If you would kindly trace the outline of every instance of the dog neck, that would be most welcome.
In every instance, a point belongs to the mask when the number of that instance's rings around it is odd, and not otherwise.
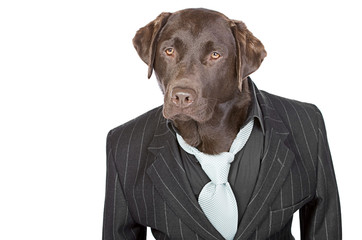
[[[251,98],[248,86],[248,84],[245,84],[242,92],[236,93],[236,97],[226,102],[217,104],[214,111],[212,118],[206,122],[200,123],[193,120],[185,121],[181,121],[175,120],[174,123],[180,134],[188,144],[207,154],[217,154],[223,152],[228,152],[240,128],[247,118],[248,110],[251,102]]]

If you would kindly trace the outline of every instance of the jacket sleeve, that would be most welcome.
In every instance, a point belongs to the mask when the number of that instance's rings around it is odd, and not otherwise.
[[[136,223],[133,219],[130,213],[128,204],[123,191],[117,171],[115,165],[115,161],[113,155],[110,138],[111,132],[107,135],[107,164],[106,187],[103,224],[103,240],[120,240],[126,239],[130,240],[137,239],[146,239],[146,228]]]
[[[341,218],[340,205],[336,179],[331,156],[328,144],[325,126],[321,112],[317,108],[318,125],[318,129],[316,129],[318,136],[318,153],[316,161],[316,180],[317,178],[315,197],[312,201],[303,207],[300,211],[301,239],[304,240],[314,239],[323,240],[338,240],[342,239]]]

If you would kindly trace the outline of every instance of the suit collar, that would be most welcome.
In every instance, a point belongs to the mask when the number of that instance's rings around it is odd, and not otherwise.
[[[160,113],[157,127],[155,131],[154,137],[148,148],[150,152],[148,159],[151,163],[147,171],[157,190],[169,206],[180,219],[198,234],[206,239],[223,239],[221,235],[212,225],[208,220],[202,211],[192,191],[184,170],[174,132],[167,126],[167,121]],[[269,98],[267,93],[259,91],[250,79],[252,85],[262,113],[265,136],[264,156],[263,156],[258,178],[251,199],[239,225],[235,239],[248,239],[258,225],[264,220],[266,215],[269,211],[269,207],[279,192],[288,174],[294,158],[294,153],[288,148],[288,142],[292,141],[289,131],[282,121]]]

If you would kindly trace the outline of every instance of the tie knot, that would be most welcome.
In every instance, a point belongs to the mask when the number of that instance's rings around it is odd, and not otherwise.
[[[228,176],[230,168],[230,164],[234,159],[234,154],[227,152],[226,152],[216,155],[210,155],[204,156],[204,154],[202,154],[195,157],[199,160],[199,161],[204,171],[208,176],[210,178],[211,182],[217,185],[220,184],[224,184],[228,182]]]

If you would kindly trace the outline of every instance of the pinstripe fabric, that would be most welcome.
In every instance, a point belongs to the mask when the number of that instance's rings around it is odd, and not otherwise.
[[[339,200],[337,187],[323,119],[319,110],[313,105],[282,98],[256,89],[258,99],[264,117],[265,133],[265,150],[255,188],[248,206],[238,227],[235,239],[272,240],[294,239],[291,232],[293,213],[300,209],[301,238],[321,240],[326,239],[341,239],[342,232]],[[206,218],[197,202],[183,169],[176,139],[169,131],[162,115],[162,107],[159,107],[129,122],[110,131],[107,138],[107,177],[103,232],[103,240],[128,239],[146,239],[146,226],[152,227],[152,232],[156,239],[223,239]]]

